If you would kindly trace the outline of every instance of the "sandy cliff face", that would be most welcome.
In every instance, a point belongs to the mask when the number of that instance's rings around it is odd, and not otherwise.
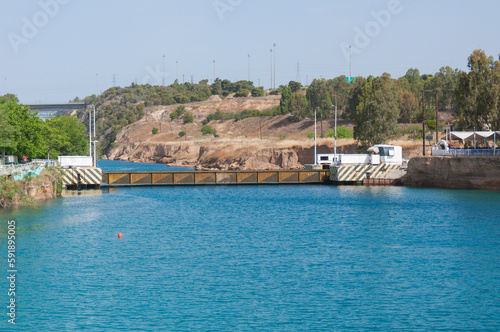
[[[404,185],[418,187],[433,187],[442,188],[465,189],[500,190],[500,157],[418,157],[410,160],[407,174],[403,179]]]
[[[129,143],[112,150],[108,158],[112,160],[121,160],[135,162],[152,162],[169,164],[169,166],[192,167],[198,170],[260,170],[289,169],[303,169],[305,165],[313,163],[314,148],[313,141],[304,142],[292,141],[281,141],[283,142],[252,140],[248,139],[235,142],[231,140],[210,141],[169,143],[154,143],[150,142],[136,143]],[[333,153],[333,139],[324,139],[318,144],[317,153]],[[351,139],[338,145],[338,153],[355,153],[356,145]]]

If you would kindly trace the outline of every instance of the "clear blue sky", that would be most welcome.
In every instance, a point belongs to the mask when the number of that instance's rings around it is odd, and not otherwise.
[[[300,63],[300,78],[303,85],[315,78],[330,78],[341,75],[349,76],[349,60],[345,45],[352,44],[352,76],[379,75],[386,71],[395,77],[403,76],[408,68],[418,68],[421,73],[434,73],[444,66],[467,70],[467,57],[478,47],[497,59],[500,52],[500,2],[496,0],[467,1],[463,0],[351,0],[283,1],[245,0],[193,0],[189,1],[153,0],[136,1],[128,0],[53,0],[25,1],[1,0],[1,29],[0,94],[15,93],[23,103],[46,102],[65,102],[77,96],[84,97],[111,87],[115,76],[116,85],[127,86],[132,82],[163,84],[163,54],[165,58],[166,85],[171,84],[176,78],[177,60],[180,82],[183,74],[186,81],[213,80],[214,60],[216,76],[234,81],[248,79],[248,55],[250,55],[250,79],[269,89],[271,70],[270,50],[276,42],[276,86],[297,79],[297,64]]]

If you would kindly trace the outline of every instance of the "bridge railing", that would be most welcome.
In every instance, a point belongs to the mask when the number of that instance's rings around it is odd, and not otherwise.
[[[50,166],[57,166],[58,163],[56,161],[48,160],[35,160],[27,164],[7,165],[0,165],[0,176],[6,176],[18,174],[26,173]]]

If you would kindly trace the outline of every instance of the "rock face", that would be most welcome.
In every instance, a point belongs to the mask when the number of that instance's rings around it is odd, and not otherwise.
[[[52,199],[58,196],[58,191],[57,189],[60,184],[61,179],[55,170],[47,171],[49,170],[44,170],[39,177],[34,178],[32,181],[23,180],[15,181],[11,179],[5,179],[2,181],[9,181],[10,192],[5,192],[5,195],[0,195],[0,207],[17,206],[28,205],[40,201]]]
[[[179,167],[190,167],[200,170],[276,170],[303,169],[305,165],[313,163],[314,147],[292,146],[283,147],[264,147],[253,144],[244,145],[238,144],[207,145],[190,142],[177,145],[146,142],[142,143],[130,143],[121,148],[114,148],[107,159],[136,162],[163,163]],[[338,147],[338,153],[355,153],[355,144]],[[334,149],[326,145],[318,145],[316,153],[333,153]]]
[[[406,176],[402,179],[404,186],[436,188],[465,189],[496,190],[500,190],[500,157],[418,157],[411,159],[408,165],[408,171]]]

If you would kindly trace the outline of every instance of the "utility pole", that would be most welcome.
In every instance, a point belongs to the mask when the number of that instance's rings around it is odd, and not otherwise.
[[[334,140],[335,138],[334,145],[334,159],[335,166],[337,163],[337,98],[335,95],[335,133]]]
[[[99,84],[98,73],[96,73],[96,96],[99,96]]]
[[[314,129],[315,127],[314,136],[314,163],[312,164],[316,165],[317,163],[317,129],[317,109],[319,108],[316,108],[315,111],[315,122]]]
[[[263,139],[262,136],[262,117],[259,117],[260,127],[260,139],[262,140]]]
[[[214,59],[213,62],[213,78],[214,76],[213,80],[214,84],[216,79],[216,74],[215,65],[216,61]]]
[[[423,156],[425,156],[425,93],[423,89],[422,91],[422,104],[423,112],[422,129],[423,149]]]
[[[438,98],[439,90],[436,90],[436,145],[439,139],[438,136]]]
[[[93,129],[94,153],[94,162],[93,167],[97,167],[97,155],[96,142],[97,144],[96,135],[96,122],[95,105],[93,108],[94,117],[93,115]]]
[[[351,83],[352,77],[352,45],[349,46],[350,52],[350,66],[349,79],[349,83]]]
[[[274,50],[270,49],[270,66],[271,70],[270,68],[271,76],[270,74],[271,80],[270,90],[274,89],[273,88],[273,64],[272,59],[273,51]]]
[[[276,43],[273,44],[274,48],[274,89],[276,89]]]
[[[248,55],[248,82],[250,82],[250,55]]]
[[[163,55],[163,77],[162,86],[165,87],[165,55]]]
[[[91,110],[89,107],[89,112],[88,116],[89,120],[89,157],[92,157],[92,128],[91,121],[92,117],[91,114]],[[94,107],[94,105],[92,105],[90,106]]]
[[[179,80],[178,71],[178,61],[176,61],[176,77],[177,83],[179,83],[178,78]]]

